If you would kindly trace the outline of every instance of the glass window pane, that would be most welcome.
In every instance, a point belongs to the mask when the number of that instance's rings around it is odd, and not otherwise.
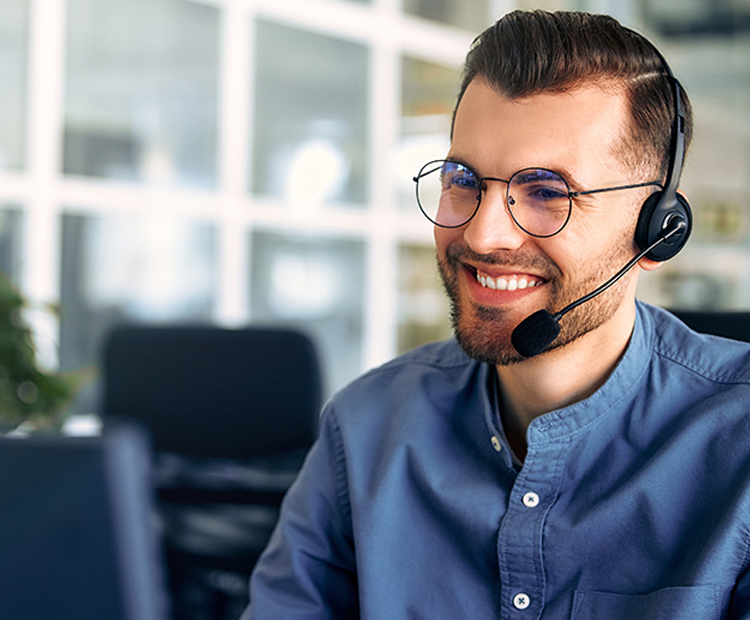
[[[448,25],[479,32],[489,25],[488,17],[490,0],[403,0],[403,11],[409,14],[439,22]]]
[[[338,389],[359,374],[362,368],[364,247],[362,242],[265,233],[257,233],[252,236],[251,315],[253,323],[291,325],[303,329],[315,339],[322,360],[327,392]]]
[[[217,118],[219,14],[217,9],[200,3],[180,0],[69,0],[67,44],[67,77],[64,122],[64,173],[170,184],[214,186],[217,174]]]
[[[399,181],[399,201],[402,207],[407,210],[417,209],[412,178],[426,162],[444,157],[447,153],[450,145],[450,130],[452,114],[458,90],[460,75],[459,69],[405,57],[402,62],[400,134],[396,158],[398,169],[396,177]]]
[[[747,204],[750,182],[747,177],[750,166],[750,124],[747,113],[750,103],[750,30],[740,25],[750,23],[750,5],[746,2],[715,3],[693,0],[684,2],[648,0],[640,3],[644,27],[640,30],[652,33],[658,46],[663,49],[676,76],[686,88],[694,110],[694,134],[680,187],[689,198],[694,217],[693,234],[685,249],[661,268],[639,281],[639,296],[647,302],[674,308],[735,309],[750,307],[750,213]]]
[[[435,252],[432,247],[418,246],[402,246],[399,251],[398,316],[398,352],[401,353],[423,344],[441,340],[451,337],[452,333],[450,321],[449,304],[442,287],[435,263]]]
[[[313,206],[328,201],[343,203],[363,203],[366,199],[367,173],[368,50],[361,45],[260,21],[257,25],[257,79],[255,93],[253,192],[286,200],[304,206]]]
[[[214,229],[206,224],[157,217],[144,218],[131,215],[95,217],[91,216],[65,215],[63,219],[63,238],[61,288],[60,366],[63,371],[98,364],[105,335],[114,325],[126,323],[153,323],[209,321],[212,315],[216,277],[216,238]],[[79,395],[75,408],[76,413],[91,413],[95,411],[97,386],[90,386]]]
[[[20,208],[12,205],[4,205],[0,204],[0,271],[6,275],[12,280],[18,282],[20,276],[21,260],[21,233],[22,217]]]
[[[16,169],[25,166],[25,146],[27,71],[27,57],[29,18],[29,0],[4,0],[0,5],[0,85],[0,160],[0,170],[5,168]]]

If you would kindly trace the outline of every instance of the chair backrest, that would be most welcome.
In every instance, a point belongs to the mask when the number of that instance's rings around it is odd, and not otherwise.
[[[306,448],[313,443],[322,397],[320,369],[315,347],[307,336],[296,330],[258,328],[230,329],[208,326],[176,327],[128,326],[115,329],[106,341],[103,360],[104,390],[101,414],[105,421],[113,416],[138,420],[150,431],[155,451],[194,457],[244,459]]]
[[[750,311],[711,311],[691,310],[669,309],[672,313],[693,329],[698,332],[716,335],[746,342],[750,342]]]

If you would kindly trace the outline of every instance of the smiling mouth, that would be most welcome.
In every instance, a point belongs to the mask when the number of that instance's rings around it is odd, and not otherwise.
[[[493,277],[479,270],[476,270],[475,276],[480,285],[488,289],[504,291],[511,291],[522,290],[542,285],[546,280],[532,276],[526,274],[508,274],[497,277]]]

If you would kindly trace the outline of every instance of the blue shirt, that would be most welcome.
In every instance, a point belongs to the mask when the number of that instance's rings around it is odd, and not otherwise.
[[[624,357],[603,386],[587,399],[535,419],[527,431],[528,452],[522,467],[515,466],[498,418],[498,396],[494,369],[468,358],[453,341],[425,346],[362,376],[333,399],[322,414],[319,438],[283,505],[281,520],[251,580],[251,606],[244,617],[256,620],[295,620],[361,618],[369,620],[518,619],[624,620],[750,618],[750,348],[747,344],[696,334],[666,312],[639,303],[635,328]]]

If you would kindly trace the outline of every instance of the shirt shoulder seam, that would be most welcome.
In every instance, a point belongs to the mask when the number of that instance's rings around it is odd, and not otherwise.
[[[657,341],[654,347],[654,353],[660,357],[668,361],[678,365],[690,372],[715,383],[727,385],[735,385],[750,384],[750,375],[744,366],[737,369],[736,365],[723,364],[718,367],[711,367],[701,364],[696,359],[688,358],[678,352],[678,351],[661,346],[664,343]]]

